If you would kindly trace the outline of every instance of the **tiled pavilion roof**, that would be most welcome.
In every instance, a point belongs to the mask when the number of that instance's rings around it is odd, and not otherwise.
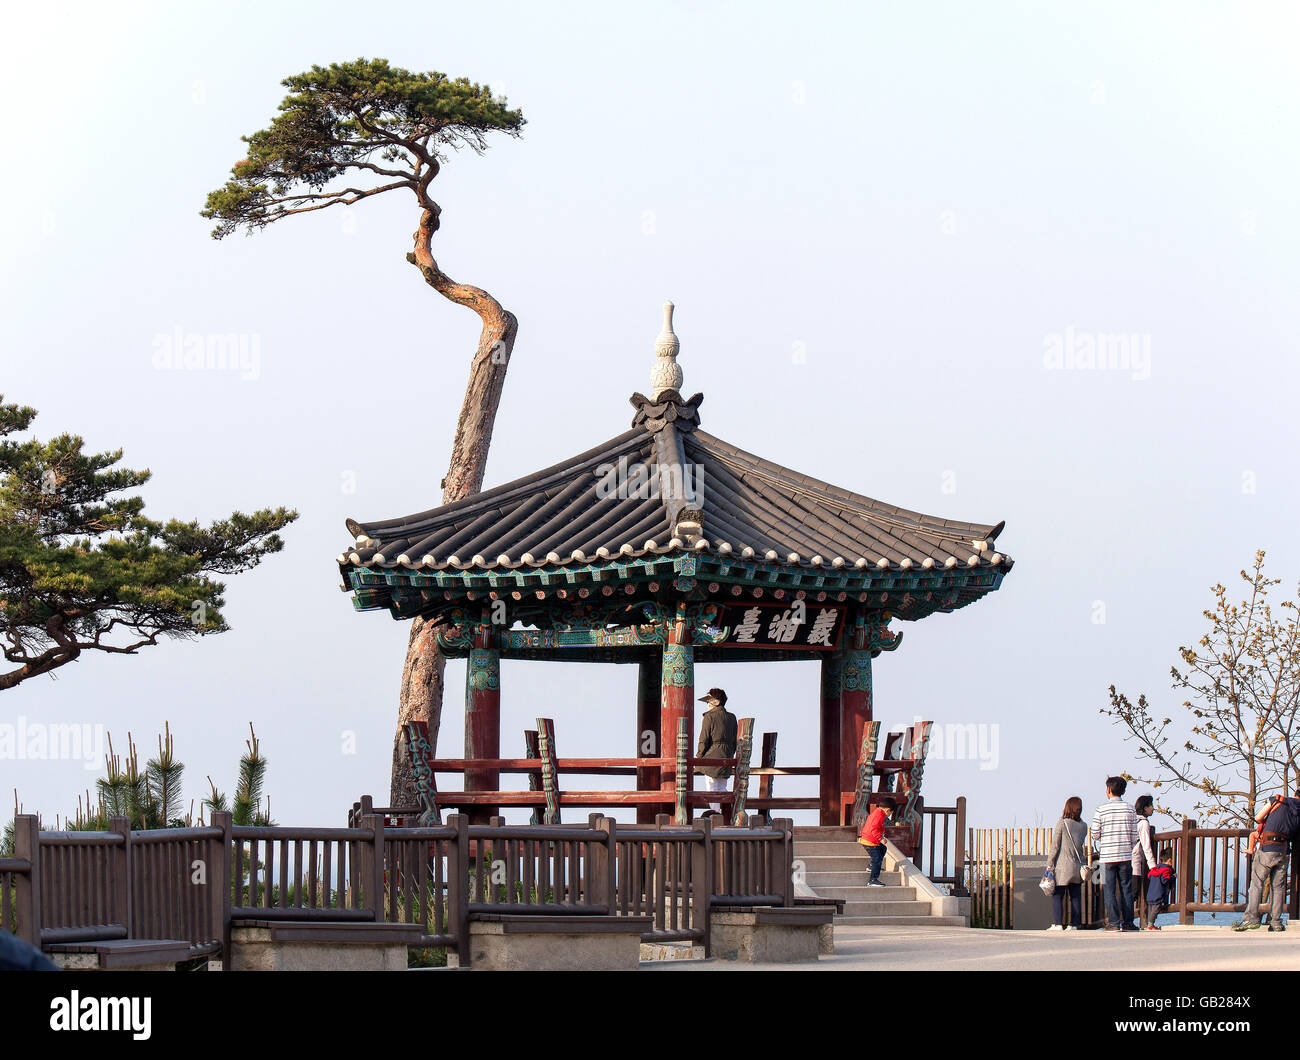
[[[453,503],[406,517],[348,524],[356,543],[337,558],[347,586],[349,571],[492,571],[525,574],[571,566],[693,551],[788,567],[888,571],[1009,570],[1013,561],[995,548],[1003,524],[965,522],[909,511],[830,484],[742,450],[698,428],[702,394],[684,400],[680,394],[681,372],[669,306],[651,396],[633,395],[633,427],[583,453],[535,473]]]

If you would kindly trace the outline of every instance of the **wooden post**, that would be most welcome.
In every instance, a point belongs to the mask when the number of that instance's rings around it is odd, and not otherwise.
[[[819,824],[823,826],[840,825],[841,821],[840,739],[842,723],[841,655],[837,652],[821,655],[820,701],[819,784]]]
[[[541,779],[545,800],[545,810],[542,817],[542,822],[549,825],[561,823],[561,815],[558,764],[555,741],[554,723],[552,719],[537,718],[539,754],[542,762]]]
[[[1180,906],[1180,925],[1189,925],[1193,923],[1194,914],[1189,908],[1194,892],[1193,874],[1195,867],[1195,844],[1192,833],[1196,826],[1196,820],[1185,819],[1182,824],[1180,863],[1177,884]]]
[[[733,779],[733,801],[732,824],[739,826],[745,819],[752,751],[754,719],[748,718],[739,720],[736,755],[737,761]]]
[[[678,607],[678,613],[668,632],[668,642],[664,649],[661,676],[660,732],[663,742],[679,734],[684,723],[688,748],[693,739],[694,659],[690,633],[683,606]],[[672,755],[673,748],[663,747],[660,756],[670,764],[661,770],[660,789],[663,805],[675,807],[678,784],[678,768]],[[692,770],[688,763],[683,779],[688,793],[692,786]]]
[[[371,839],[364,849],[362,871],[367,903],[373,906],[375,923],[385,923],[385,842],[383,816],[371,814],[363,818],[360,828],[371,833]]]
[[[120,847],[109,849],[110,864],[115,867],[110,872],[113,891],[111,901],[120,922],[126,930],[128,938],[133,937],[134,931],[133,885],[134,869],[130,846],[130,823],[127,817],[112,817],[109,821],[109,831],[124,836]]]
[[[956,800],[956,833],[954,841],[954,875],[956,879],[954,886],[954,895],[960,897],[965,896],[969,893],[966,883],[966,797],[960,795]]]
[[[764,769],[776,769],[777,732],[763,734],[761,765]],[[764,774],[760,776],[759,787],[759,799],[769,800],[772,796],[774,776],[770,774]],[[765,823],[770,825],[772,821],[772,816],[770,807],[765,806],[760,812]]]
[[[214,811],[211,816],[211,826],[221,830],[221,835],[210,840],[210,850],[214,849],[215,855],[208,867],[209,898],[213,930],[217,932],[222,946],[221,955],[223,971],[230,971],[230,940],[232,891],[235,885],[232,863],[233,835],[233,814],[228,811]]]
[[[465,759],[500,759],[500,693],[499,654],[492,625],[481,622],[474,636],[474,645],[469,652],[466,671]],[[499,791],[500,772],[494,769],[467,769],[465,773],[465,791]],[[498,811],[496,806],[474,806],[468,812],[472,822],[484,823]]]
[[[691,813],[687,800],[691,775],[688,763],[691,752],[689,731],[686,720],[678,718],[676,781],[673,825],[684,825],[690,823]]]
[[[653,649],[651,654],[638,663],[636,757],[658,759],[663,755],[660,708],[662,692],[662,653]],[[654,791],[661,788],[661,769],[657,766],[637,768],[637,791]],[[637,824],[652,824],[657,808],[648,804],[637,804]]]
[[[915,808],[918,823],[916,827],[913,856],[912,861],[918,870],[922,869],[924,830],[924,797],[916,797]],[[930,867],[930,874],[933,875],[934,869],[933,863]]]
[[[541,759],[539,740],[539,734],[537,730],[525,730],[524,735],[525,757],[531,759]],[[528,790],[532,792],[543,792],[542,774],[541,768],[527,772]],[[534,806],[531,811],[530,824],[535,826],[543,823],[544,811],[543,806]]]
[[[603,843],[591,843],[592,852],[599,852],[599,859],[593,863],[599,867],[599,871],[592,870],[591,877],[592,893],[598,895],[600,902],[606,906],[606,915],[617,915],[617,824],[614,819],[597,814],[593,826],[604,833],[605,837]]]
[[[1300,843],[1292,842],[1291,847],[1291,861],[1289,878],[1291,887],[1287,911],[1290,919],[1293,923],[1300,919]]]
[[[447,845],[448,864],[446,873],[448,902],[447,909],[448,933],[455,936],[459,967],[467,967],[472,959],[469,938],[469,864],[470,860],[468,831],[469,819],[465,814],[449,815],[448,824],[456,830],[455,838]]]
[[[18,937],[39,948],[41,943],[41,876],[39,834],[39,819],[36,815],[23,814],[15,816],[14,827],[14,854],[16,858],[28,861],[30,866],[29,873],[15,877],[15,891]]]
[[[783,895],[783,906],[792,907],[795,903],[793,868],[793,818],[776,819],[772,824],[783,832],[784,838],[778,846],[778,857],[780,861],[781,873],[780,881]]]
[[[706,957],[711,956],[711,911],[713,888],[712,872],[714,861],[712,841],[712,829],[713,817],[704,817],[695,825],[703,832],[700,841],[691,845],[691,927],[702,932],[702,940]]]
[[[841,661],[841,715],[839,745],[839,770],[838,791],[845,793],[855,791],[859,777],[859,754],[865,731],[873,716],[872,691],[872,668],[871,653],[859,644],[843,650]],[[837,801],[837,813],[845,802],[840,797]],[[857,636],[859,631],[855,629],[852,635]]]

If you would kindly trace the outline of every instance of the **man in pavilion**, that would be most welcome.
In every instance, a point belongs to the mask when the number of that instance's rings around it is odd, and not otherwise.
[[[726,709],[727,695],[722,688],[712,688],[699,700],[707,705],[700,727],[699,741],[696,758],[709,758],[726,759],[735,757],[737,743],[737,717]],[[728,781],[732,774],[731,766],[709,766],[697,768],[696,775],[700,777],[703,790],[721,792],[728,790]],[[717,812],[721,812],[721,802],[710,804]]]

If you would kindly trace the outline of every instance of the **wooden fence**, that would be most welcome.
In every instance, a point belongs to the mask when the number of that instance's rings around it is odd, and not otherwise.
[[[445,825],[417,828],[387,826],[382,815],[371,814],[347,828],[234,827],[228,813],[215,813],[210,827],[130,832],[124,819],[115,819],[109,832],[43,832],[34,816],[18,816],[14,857],[0,861],[0,918],[32,944],[149,938],[189,941],[191,956],[229,954],[230,927],[244,920],[391,922],[423,925],[422,945],[455,949],[467,962],[469,922],[481,914],[652,916],[644,942],[686,940],[708,947],[710,911],[714,906],[794,906],[792,821],[750,819],[747,827],[713,827],[711,817],[683,827],[661,814],[653,824],[623,825],[594,813],[585,825],[512,826],[495,817],[489,825],[470,825],[465,815],[452,815]]]
[[[1181,924],[1192,924],[1196,912],[1240,913],[1245,911],[1252,859],[1245,854],[1249,831],[1244,829],[1198,829],[1195,821],[1187,820],[1179,829],[1157,833],[1155,839],[1157,847],[1173,849],[1176,875],[1176,899],[1169,911],[1178,913]],[[1284,907],[1291,919],[1300,918],[1300,844],[1293,844]],[[1266,900],[1260,910],[1267,910]]]
[[[1173,850],[1176,876],[1176,900],[1166,910],[1178,914],[1180,924],[1191,925],[1197,912],[1242,913],[1246,908],[1251,859],[1245,853],[1248,829],[1197,829],[1195,821],[1186,820],[1179,829],[1156,833],[1154,843],[1158,858],[1164,849]],[[972,905],[972,926],[1012,928],[1011,855],[1047,855],[1054,828],[970,829],[966,867]],[[1083,924],[1105,922],[1100,875],[1083,884]],[[1285,904],[1289,917],[1300,919],[1300,849],[1293,848]],[[1085,841],[1088,863],[1092,864],[1091,835]]]
[[[1011,859],[1013,855],[1047,855],[1050,846],[1053,827],[999,828],[970,829],[966,849],[966,884],[971,900],[971,927],[1013,928],[1012,873]],[[1081,886],[1081,923],[1086,926],[1105,922],[1100,881],[1095,875]],[[1085,839],[1088,865],[1092,863],[1091,844]]]
[[[963,896],[967,893],[966,868],[966,798],[962,796],[957,798],[954,806],[927,806],[919,799],[922,818],[922,828],[913,858],[914,864],[934,883],[949,886],[954,895]]]

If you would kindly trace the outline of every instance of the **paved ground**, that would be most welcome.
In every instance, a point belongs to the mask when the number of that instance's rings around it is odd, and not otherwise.
[[[665,961],[641,964],[643,969],[666,970],[924,970],[1178,970],[1182,971],[1233,970],[1300,970],[1300,926],[1283,933],[1269,933],[1265,930],[1236,933],[1225,927],[1168,927],[1158,932],[1120,934],[1105,932],[1030,932],[932,927],[848,927],[835,929],[836,955],[821,957],[816,963],[767,965],[717,961]]]

